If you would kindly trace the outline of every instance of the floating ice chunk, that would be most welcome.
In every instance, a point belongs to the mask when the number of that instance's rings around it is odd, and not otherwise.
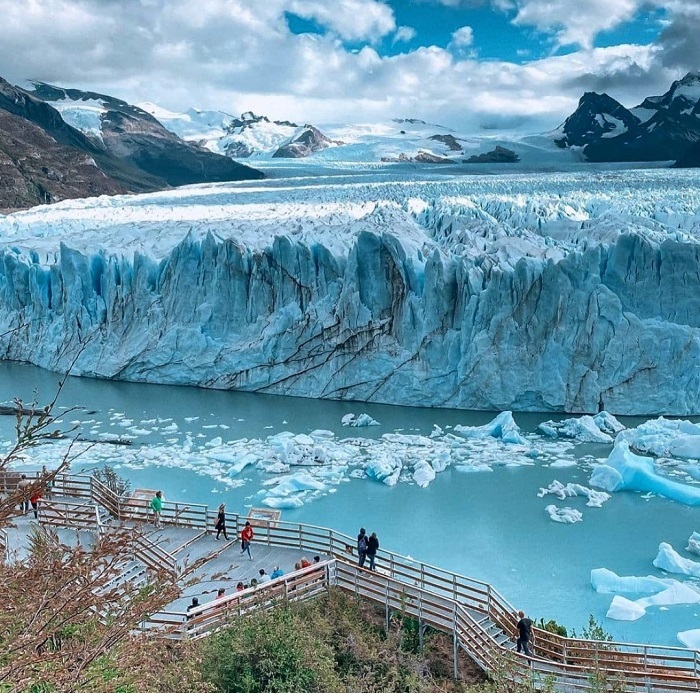
[[[380,425],[380,423],[367,414],[363,413],[356,417],[354,414],[350,413],[342,417],[341,422],[343,426],[357,427],[376,426]]]
[[[695,604],[700,603],[700,591],[688,584],[677,582],[673,585],[655,595],[636,600],[639,605],[645,608],[652,606],[665,606],[685,604]]]
[[[635,593],[642,594],[647,593],[654,594],[660,592],[677,583],[677,581],[669,579],[663,579],[652,576],[641,577],[631,576],[620,576],[610,570],[603,568],[599,568],[591,570],[591,583],[594,590],[599,593]]]
[[[609,491],[616,491],[627,490],[641,492],[650,492],[690,506],[700,505],[700,487],[692,486],[673,481],[657,473],[652,459],[636,455],[630,451],[628,442],[619,438],[605,464],[596,468],[591,476],[590,485]],[[621,436],[626,433],[622,431]]]
[[[618,440],[623,440],[629,443],[630,447],[643,452],[649,452],[658,457],[673,457],[687,459],[700,459],[700,425],[684,420],[669,420],[662,417],[648,421],[633,429],[628,429],[620,434]]]
[[[596,425],[601,431],[614,437],[615,436],[626,428],[616,417],[606,411],[602,411],[592,417]]]
[[[325,490],[326,487],[324,483],[305,473],[297,473],[278,480],[272,480],[277,483],[271,493],[274,495],[286,495],[308,490]]]
[[[568,524],[572,524],[583,520],[583,516],[581,512],[571,507],[565,507],[559,508],[554,504],[546,506],[545,510],[549,515],[550,519],[555,522]]]
[[[572,418],[561,421],[562,422],[548,421],[544,422],[538,426],[538,430],[547,436],[554,437],[558,436],[575,439],[580,442],[599,443],[612,443],[613,439],[611,435],[600,428],[598,422],[594,417],[587,415],[577,418]],[[600,418],[600,423],[607,427],[611,427],[614,425],[606,418]],[[614,420],[618,426],[622,425],[616,420]],[[611,419],[615,418],[608,415]]]
[[[316,441],[321,440],[331,440],[335,438],[335,435],[333,431],[321,429],[316,429],[309,434],[311,438],[312,438]]]
[[[574,497],[581,496],[589,498],[587,504],[590,507],[602,507],[603,503],[610,499],[610,494],[594,490],[575,483],[569,483],[565,485],[555,479],[547,488],[541,488],[537,495],[540,497],[551,494],[562,500],[568,497]]]
[[[693,629],[690,630],[678,632],[676,637],[683,645],[691,649],[700,651],[700,629]]]
[[[388,458],[377,458],[373,459],[365,464],[365,472],[368,477],[381,481],[387,485],[392,486],[397,483],[402,469],[402,464],[400,460]]]
[[[314,439],[307,435],[303,434],[299,434],[293,437],[293,441],[298,445],[314,445],[315,443]]]
[[[199,417],[197,416],[193,416],[189,417],[185,417],[184,419],[186,422],[191,423],[199,419]]]
[[[414,467],[413,478],[417,485],[422,488],[425,488],[435,479],[436,473],[432,466],[428,462],[420,461]]]
[[[615,595],[606,614],[607,618],[624,621],[635,621],[644,616],[646,612],[645,608],[636,602],[621,596]]]
[[[472,438],[481,439],[489,437],[498,438],[502,439],[505,443],[524,444],[528,441],[520,434],[520,430],[513,418],[511,411],[504,411],[489,423],[482,426],[465,426],[459,425],[455,426],[453,431],[466,438]]]
[[[304,503],[303,499],[298,496],[279,497],[275,496],[270,496],[263,499],[261,502],[265,506],[277,509],[290,509],[302,507]]]
[[[552,468],[565,468],[574,467],[578,465],[577,460],[573,459],[560,459],[556,460],[549,465]]]
[[[657,557],[653,561],[654,566],[669,573],[676,573],[696,577],[700,577],[700,563],[681,557],[668,543],[662,542],[659,546]]]
[[[692,554],[700,555],[700,533],[696,532],[693,532],[688,541],[688,545],[685,550]]]
[[[484,464],[474,464],[470,465],[458,465],[454,468],[458,471],[463,473],[482,472],[493,472],[493,468],[491,466]]]
[[[222,445],[224,440],[220,437],[216,437],[206,443],[206,446],[211,447],[218,447]]]
[[[134,426],[130,426],[127,430],[134,435],[139,436],[144,436],[149,435],[153,432],[148,429],[142,429]]]

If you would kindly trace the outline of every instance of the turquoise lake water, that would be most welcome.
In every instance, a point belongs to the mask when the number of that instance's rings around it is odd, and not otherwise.
[[[297,509],[283,511],[283,519],[332,527],[351,535],[361,526],[378,533],[383,547],[492,583],[513,605],[538,618],[553,619],[580,632],[591,612],[615,638],[655,644],[678,645],[676,632],[700,627],[700,606],[673,606],[665,610],[652,607],[640,621],[626,623],[604,619],[613,595],[597,595],[590,586],[590,569],[604,566],[622,575],[663,575],[651,565],[662,540],[682,552],[692,531],[700,530],[699,510],[658,498],[629,493],[615,494],[601,509],[585,507],[585,498],[573,498],[561,503],[551,497],[537,498],[538,489],[556,480],[587,485],[589,460],[605,458],[612,446],[579,444],[574,446],[562,445],[562,455],[579,461],[576,466],[553,468],[535,459],[531,466],[493,466],[490,472],[463,473],[449,467],[426,489],[405,482],[392,487],[371,480],[351,478]],[[339,437],[374,438],[393,432],[429,435],[434,426],[483,425],[495,417],[494,412],[469,412],[314,400],[164,386],[69,378],[58,404],[84,407],[88,412],[71,412],[62,425],[81,419],[81,433],[118,431],[122,419],[128,419],[145,431],[154,419],[166,423],[143,435],[136,435],[129,449],[103,445],[119,467],[119,457],[143,446],[169,445],[169,450],[218,435],[223,442],[249,438],[263,439],[278,432],[308,433],[317,428],[332,431]],[[214,507],[224,500],[230,510],[246,513],[249,506],[258,504],[260,490],[270,475],[247,467],[231,489],[204,468],[153,461],[118,469],[136,487],[163,490],[167,499],[204,503]],[[61,376],[30,366],[0,362],[0,403],[19,396],[30,402],[35,390],[43,404],[51,398]],[[551,522],[543,507],[554,502],[582,510],[584,522],[568,525]],[[348,413],[368,413],[382,425],[352,429],[341,426],[341,417]],[[523,431],[532,432],[549,414],[514,415]],[[8,441],[13,437],[13,416],[0,417],[0,439]],[[98,461],[88,455],[73,466],[89,469]],[[49,452],[38,450],[32,466],[50,457]],[[504,462],[508,460],[508,445],[498,444]],[[621,419],[629,427],[643,419]]]

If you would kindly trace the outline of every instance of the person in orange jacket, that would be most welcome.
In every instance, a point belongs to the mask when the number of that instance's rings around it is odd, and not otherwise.
[[[247,552],[250,560],[253,561],[252,556],[250,550],[250,545],[254,537],[254,533],[250,522],[246,521],[245,525],[240,535],[241,539],[241,555]]]

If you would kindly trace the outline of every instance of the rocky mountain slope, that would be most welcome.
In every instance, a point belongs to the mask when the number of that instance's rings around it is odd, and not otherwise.
[[[557,133],[556,143],[562,147],[583,147],[583,153],[587,160],[596,162],[659,161],[683,159],[694,144],[700,140],[700,74],[689,73],[683,79],[675,81],[667,92],[661,96],[649,97],[636,107],[629,110],[607,94],[585,93],[576,111],[565,122]]]
[[[181,184],[259,178],[261,173],[187,143],[168,131],[149,115],[124,102],[100,95],[37,84],[31,91],[20,88],[0,79],[0,209],[17,208],[58,201],[62,199],[108,194],[158,190]]]

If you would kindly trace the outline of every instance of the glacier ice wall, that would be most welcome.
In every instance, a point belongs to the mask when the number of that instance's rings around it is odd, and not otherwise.
[[[446,191],[432,183],[401,190],[374,204],[381,188],[323,191],[328,197],[354,196],[345,216],[315,200],[291,199],[298,216],[287,219],[277,198],[266,221],[267,235],[254,236],[262,221],[251,217],[244,229],[220,214],[213,223],[204,204],[199,219],[167,217],[191,201],[184,193],[130,199],[86,201],[78,224],[75,204],[44,213],[33,211],[0,222],[0,355],[64,372],[81,351],[73,372],[89,376],[305,396],[472,409],[595,412],[603,409],[616,414],[700,414],[700,250],[697,202],[673,213],[663,201],[641,210],[646,192],[616,205],[596,195],[506,196],[456,183]],[[230,217],[243,218],[260,198],[236,189]],[[133,248],[139,230],[161,248],[158,254]],[[209,193],[220,204],[228,189],[220,186]],[[149,203],[155,208],[147,223],[141,217]],[[128,215],[136,209],[141,216],[130,224]]]

